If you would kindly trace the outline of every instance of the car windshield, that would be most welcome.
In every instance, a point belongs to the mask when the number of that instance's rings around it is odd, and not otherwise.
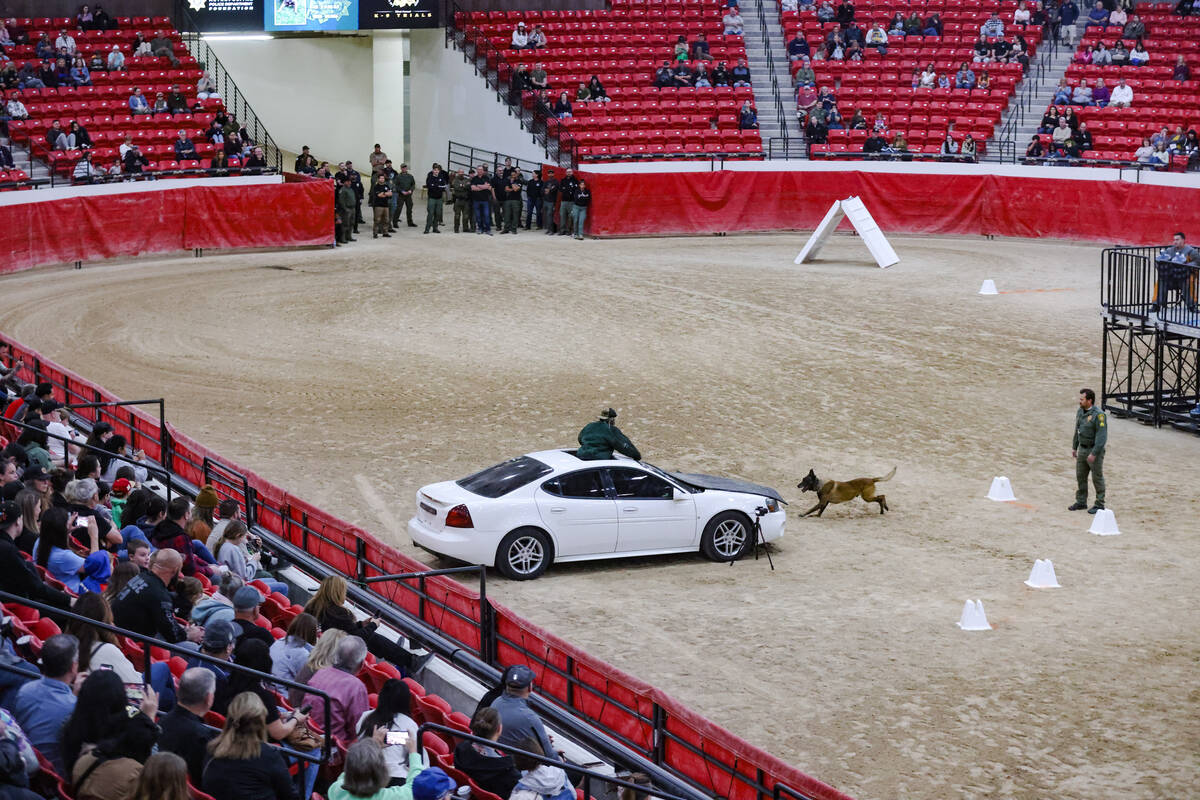
[[[490,498],[497,498],[528,484],[536,479],[552,472],[552,468],[544,463],[528,456],[519,456],[488,468],[455,482],[457,485],[473,493]]]
[[[659,468],[646,462],[639,462],[645,469],[675,485],[679,486],[690,493],[695,493],[698,491],[696,488],[689,486],[670,474]]]

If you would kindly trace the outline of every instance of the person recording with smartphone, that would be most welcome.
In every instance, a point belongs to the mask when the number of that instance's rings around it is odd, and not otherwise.
[[[414,769],[419,772],[424,767],[420,756],[416,751],[417,726],[411,715],[411,693],[407,684],[401,680],[393,678],[387,680],[380,689],[376,708],[363,714],[358,723],[359,737],[374,737],[380,743],[390,776],[389,786],[403,786],[411,778]]]

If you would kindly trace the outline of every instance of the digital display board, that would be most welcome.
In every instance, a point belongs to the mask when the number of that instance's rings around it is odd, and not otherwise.
[[[440,25],[440,0],[187,0],[190,14],[201,32],[263,32],[348,31],[383,29],[429,28]]]

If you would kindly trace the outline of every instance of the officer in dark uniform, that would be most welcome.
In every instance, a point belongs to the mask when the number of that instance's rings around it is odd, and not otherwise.
[[[578,184],[572,169],[568,168],[565,172],[564,177],[559,186],[559,193],[561,201],[559,211],[558,235],[572,235],[574,231],[574,216],[575,200]]]
[[[614,425],[617,414],[614,409],[610,408],[600,413],[600,419],[590,423],[581,430],[578,436],[580,446],[576,452],[577,457],[582,460],[601,460],[612,459],[615,451],[636,460],[641,460],[641,454],[628,438]]]
[[[513,168],[508,171],[508,179],[505,185],[503,217],[505,222],[501,234],[517,234],[520,223],[522,200],[522,189],[519,169]]]
[[[439,164],[434,163],[431,170],[426,177],[425,188],[427,192],[427,214],[425,228],[423,233],[428,234],[431,229],[435,233],[440,233],[439,226],[441,222],[444,193],[449,184],[446,174],[442,172]]]
[[[414,176],[408,172],[408,164],[401,164],[400,170],[396,175],[393,182],[398,201],[392,223],[394,227],[398,227],[400,213],[402,207],[406,215],[408,227],[417,227],[412,218],[413,204],[413,195],[416,185]]]
[[[543,215],[542,200],[543,182],[539,171],[534,171],[529,180],[525,182],[526,202],[526,212],[525,229],[530,230],[536,213],[538,229],[543,228]]]
[[[507,184],[507,174],[506,170],[500,169],[490,176],[494,194],[491,206],[494,227],[502,229],[503,225],[503,201]]]
[[[389,199],[389,211],[388,218],[389,232],[394,232],[397,228],[396,224],[399,214],[398,199],[398,195],[394,187],[395,176],[399,173],[394,169],[392,160],[387,158],[381,170],[386,175],[386,182],[391,192]]]
[[[542,193],[543,216],[546,235],[551,235],[556,232],[555,213],[559,190],[559,182],[551,169],[543,182]]]
[[[345,174],[339,173],[336,179],[337,186],[336,203],[340,222],[339,229],[339,241],[344,243],[357,241],[350,235],[354,228],[354,217],[357,198]]]
[[[357,203],[355,208],[354,233],[358,233],[358,226],[365,223],[362,213],[361,206],[365,193],[364,187],[359,173],[354,169],[352,161],[346,161],[345,166],[346,172],[349,178],[350,184],[356,195]]]
[[[470,179],[465,174],[463,170],[458,169],[451,182],[451,190],[454,202],[454,232],[459,233],[461,220],[461,232],[469,233],[474,231],[474,224],[471,206],[470,185]]]
[[[1105,413],[1095,405],[1095,395],[1092,389],[1085,388],[1080,390],[1079,401],[1072,447],[1072,455],[1076,462],[1077,490],[1075,502],[1068,510],[1080,510],[1087,508],[1090,515],[1105,507],[1105,483],[1103,475],[1103,462],[1107,436],[1107,418]],[[1090,471],[1095,489],[1095,504],[1089,509],[1087,505],[1087,482]]]

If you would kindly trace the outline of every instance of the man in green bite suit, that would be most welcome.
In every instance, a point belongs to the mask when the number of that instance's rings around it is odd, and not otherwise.
[[[610,408],[600,414],[599,420],[587,424],[578,435],[579,447],[575,455],[582,460],[603,460],[612,459],[614,450],[635,460],[641,460],[641,454],[628,438],[615,425],[616,411]]]

